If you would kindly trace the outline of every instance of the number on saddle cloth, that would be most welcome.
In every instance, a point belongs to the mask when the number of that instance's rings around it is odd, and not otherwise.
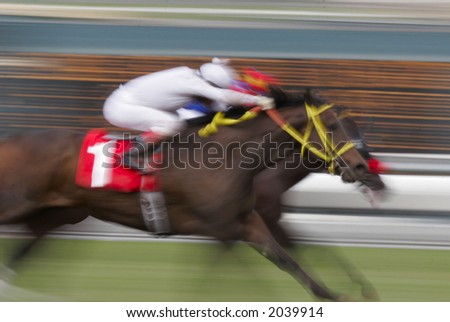
[[[88,132],[83,141],[80,152],[76,176],[76,183],[83,188],[113,190],[125,193],[134,192],[140,192],[140,197],[141,209],[144,222],[148,230],[159,236],[167,235],[170,231],[170,225],[165,206],[164,196],[156,176],[149,174],[144,175],[138,171],[124,167],[123,162],[124,152],[129,150],[135,138],[113,135],[108,134],[104,129],[95,129]],[[139,138],[145,142],[158,138],[154,134],[146,133]]]
[[[143,190],[148,191],[159,190],[159,185],[154,175],[144,175],[138,171],[130,168],[123,164],[123,156],[125,151],[128,151],[132,143],[132,139],[125,136],[109,135],[105,129],[95,129],[88,132],[82,144],[79,157],[76,178],[76,183],[83,188],[94,189],[101,189],[114,190],[122,192],[131,192]],[[154,164],[150,165],[154,171],[157,167]]]

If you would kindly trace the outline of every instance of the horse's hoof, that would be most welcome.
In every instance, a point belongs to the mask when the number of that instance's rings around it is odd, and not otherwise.
[[[377,292],[373,289],[369,289],[371,290],[363,290],[361,294],[362,294],[363,298],[367,301],[372,301],[376,302],[380,301],[380,299]]]
[[[13,270],[3,265],[1,266],[0,267],[0,280],[5,281],[3,282],[11,283],[14,279],[16,276],[16,272]]]
[[[6,281],[2,279],[0,279],[0,293],[1,293],[6,290],[10,287],[10,284]]]
[[[342,295],[337,296],[336,301],[339,302],[355,302],[355,298],[354,300],[350,295],[344,294],[340,294]]]

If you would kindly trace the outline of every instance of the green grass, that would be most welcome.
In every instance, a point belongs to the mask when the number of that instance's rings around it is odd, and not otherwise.
[[[14,285],[28,291],[11,295],[15,292],[0,293],[0,300],[37,301],[160,301],[164,302],[217,301],[312,301],[310,295],[290,277],[246,245],[238,245],[226,253],[221,253],[216,245],[207,243],[118,242],[50,239],[41,248],[26,260]],[[327,247],[309,246],[302,255],[295,254],[296,259],[300,257],[310,272],[314,271],[330,288],[351,294],[355,299],[360,290],[347,279],[333,254],[339,253],[356,266],[376,288],[382,301],[450,301],[450,252],[443,250],[424,250]],[[0,239],[0,260],[5,258],[18,241]]]

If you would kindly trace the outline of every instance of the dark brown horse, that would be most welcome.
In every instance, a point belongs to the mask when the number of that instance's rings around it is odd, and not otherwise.
[[[172,234],[209,236],[223,242],[244,241],[304,285],[317,297],[334,300],[342,299],[336,294],[311,278],[274,238],[270,230],[255,208],[253,179],[269,167],[278,164],[283,157],[278,148],[283,144],[285,156],[290,154],[302,145],[307,147],[300,161],[317,168],[318,162],[341,175],[344,182],[354,182],[363,179],[367,173],[367,164],[355,148],[345,144],[349,140],[340,122],[331,109],[314,106],[314,97],[299,98],[283,96],[277,99],[278,112],[285,120],[301,133],[310,131],[308,141],[301,144],[264,113],[253,119],[233,126],[221,127],[217,133],[205,138],[198,137],[199,126],[190,127],[180,135],[176,136],[167,148],[162,151],[164,160],[169,161],[169,165],[156,172],[162,183]],[[29,227],[36,241],[51,230],[64,224],[80,222],[89,216],[143,230],[148,230],[141,215],[138,193],[119,193],[114,191],[92,190],[83,189],[74,183],[78,157],[84,133],[66,130],[49,130],[31,134],[25,134],[12,137],[0,143],[0,173],[3,179],[0,191],[0,224],[23,223]],[[221,156],[214,155],[212,164],[204,152],[212,146],[224,148]],[[326,154],[314,142],[322,142],[326,149]],[[332,134],[324,139],[324,131]],[[29,249],[34,243],[30,243],[22,251]],[[318,123],[323,129],[318,131]]]

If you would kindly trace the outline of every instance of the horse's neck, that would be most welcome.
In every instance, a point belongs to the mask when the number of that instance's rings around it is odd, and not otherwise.
[[[266,121],[261,123],[256,130],[254,140],[259,142],[260,149],[259,151],[259,155],[261,162],[257,168],[255,168],[255,172],[259,172],[264,170],[286,160],[286,159],[293,155],[296,150],[299,150],[299,143],[294,140],[291,136],[272,120],[266,117]]]
[[[224,158],[223,162],[228,168],[232,166],[248,173],[254,175],[275,164],[283,157],[292,154],[295,144],[290,136],[285,132],[272,120],[267,115],[263,114],[258,116],[252,120],[246,121],[234,126],[223,126],[218,128],[218,132],[206,138],[199,139],[196,133],[200,127],[192,127],[181,136],[181,141],[197,141],[192,144],[186,144],[184,148],[196,149],[202,145],[209,148],[204,150],[197,156],[204,158],[206,153],[210,153],[212,149],[223,149],[218,155]],[[280,148],[284,150],[280,152]]]

